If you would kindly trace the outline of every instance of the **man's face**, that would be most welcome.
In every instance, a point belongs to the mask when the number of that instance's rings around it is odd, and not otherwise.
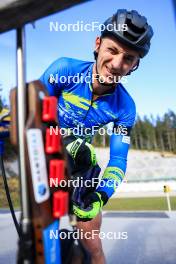
[[[118,42],[116,39],[107,37],[100,39],[100,37],[97,37],[96,41],[96,45],[95,49],[98,54],[97,63],[97,71],[101,79],[104,80],[104,83],[107,84],[113,83],[118,81],[123,76],[124,76],[137,65],[139,58],[139,54],[135,51]]]

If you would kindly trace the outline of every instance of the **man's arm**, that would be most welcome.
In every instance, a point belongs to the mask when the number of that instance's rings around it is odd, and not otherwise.
[[[106,204],[108,200],[113,194],[124,179],[127,165],[127,160],[128,152],[130,145],[130,136],[131,130],[135,122],[136,112],[136,107],[134,102],[130,95],[125,91],[124,95],[119,102],[119,112],[120,114],[118,119],[115,123],[113,133],[111,137],[110,142],[110,159],[106,169],[105,170],[102,178],[100,182],[99,186],[96,191],[100,193],[104,199],[104,204]]]
[[[125,175],[127,163],[127,158],[128,152],[130,145],[130,135],[131,127],[129,127],[125,129],[127,133],[126,135],[114,134],[111,136],[110,143],[110,159],[106,169],[105,170],[101,180],[98,187],[97,187],[96,191],[100,193],[105,197],[104,200],[104,205],[116,190],[123,180]]]

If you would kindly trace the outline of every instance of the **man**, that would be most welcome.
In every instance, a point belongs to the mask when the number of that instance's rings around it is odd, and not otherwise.
[[[86,130],[95,127],[101,127],[111,122],[114,123],[115,132],[111,135],[110,146],[110,159],[99,184],[85,199],[85,207],[75,203],[73,205],[73,211],[79,220],[77,227],[85,232],[95,230],[100,230],[102,217],[101,212],[102,207],[106,204],[124,178],[126,167],[127,155],[130,142],[130,131],[134,123],[136,111],[134,101],[122,85],[118,80],[136,70],[139,65],[139,61],[148,53],[153,32],[145,17],[140,15],[136,10],[128,11],[123,9],[118,11],[114,15],[106,20],[104,24],[101,36],[96,38],[94,56],[95,54],[95,62],[88,62],[67,58],[61,58],[55,61],[45,72],[40,79],[46,86],[50,95],[58,96],[58,114],[60,127],[68,128],[69,132],[64,140],[65,145],[73,164],[72,170],[78,171],[86,168],[87,171],[97,165],[95,153],[90,138],[86,134],[73,135],[70,129],[78,126]],[[100,239],[98,235],[91,239],[83,239],[82,242],[91,255],[92,264],[98,263],[103,264],[105,260]],[[83,79],[76,83],[72,79],[79,73]],[[62,76],[72,76],[64,82],[60,81]]]

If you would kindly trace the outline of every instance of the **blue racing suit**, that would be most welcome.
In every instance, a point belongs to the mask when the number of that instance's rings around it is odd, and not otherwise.
[[[118,83],[112,93],[102,95],[93,101],[92,78],[92,71],[94,62],[90,62],[69,58],[62,57],[53,62],[40,78],[40,80],[46,87],[50,95],[58,97],[58,114],[59,124],[61,128],[74,128],[79,127],[80,132],[78,136],[85,138],[89,142],[98,129],[99,128],[111,122],[114,124],[114,131],[111,136],[110,141],[110,158],[106,169],[105,170],[99,186],[97,187],[97,191],[104,191],[109,199],[116,189],[116,188],[122,181],[125,174],[127,162],[127,156],[130,143],[130,131],[134,123],[136,113],[135,104],[132,98],[120,82]],[[92,131],[88,137],[86,131]],[[113,183],[114,184],[109,184],[109,180]]]

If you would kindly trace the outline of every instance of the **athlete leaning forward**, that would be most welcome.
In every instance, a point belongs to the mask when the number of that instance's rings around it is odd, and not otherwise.
[[[44,73],[40,79],[47,88],[50,95],[58,97],[58,112],[59,124],[61,128],[65,128],[67,132],[64,136],[64,143],[68,154],[70,167],[72,175],[78,175],[89,179],[98,178],[100,170],[96,160],[96,156],[94,148],[91,143],[95,133],[90,131],[96,131],[95,127],[102,127],[112,121],[114,125],[113,132],[110,138],[110,156],[108,164],[98,185],[92,180],[92,186],[84,188],[81,198],[78,197],[79,202],[73,201],[73,211],[78,220],[77,228],[84,233],[96,230],[100,231],[102,219],[102,208],[114,193],[124,178],[127,164],[127,156],[130,144],[130,131],[134,124],[136,112],[135,104],[132,98],[123,86],[119,81],[123,77],[130,74],[138,68],[140,60],[149,52],[151,39],[153,35],[152,27],[147,23],[147,19],[134,10],[128,11],[124,9],[120,9],[111,17],[104,22],[101,36],[96,37],[94,54],[95,58],[95,62],[83,61],[75,59],[62,57],[56,60]],[[105,258],[102,247],[101,240],[97,232],[97,236],[87,238],[83,237],[81,241],[90,254],[92,264],[105,264]],[[73,133],[73,128],[80,127],[80,131],[89,131],[88,135],[85,133]],[[83,78],[76,82],[74,78],[78,74]],[[66,77],[64,83],[61,79],[62,76]]]

